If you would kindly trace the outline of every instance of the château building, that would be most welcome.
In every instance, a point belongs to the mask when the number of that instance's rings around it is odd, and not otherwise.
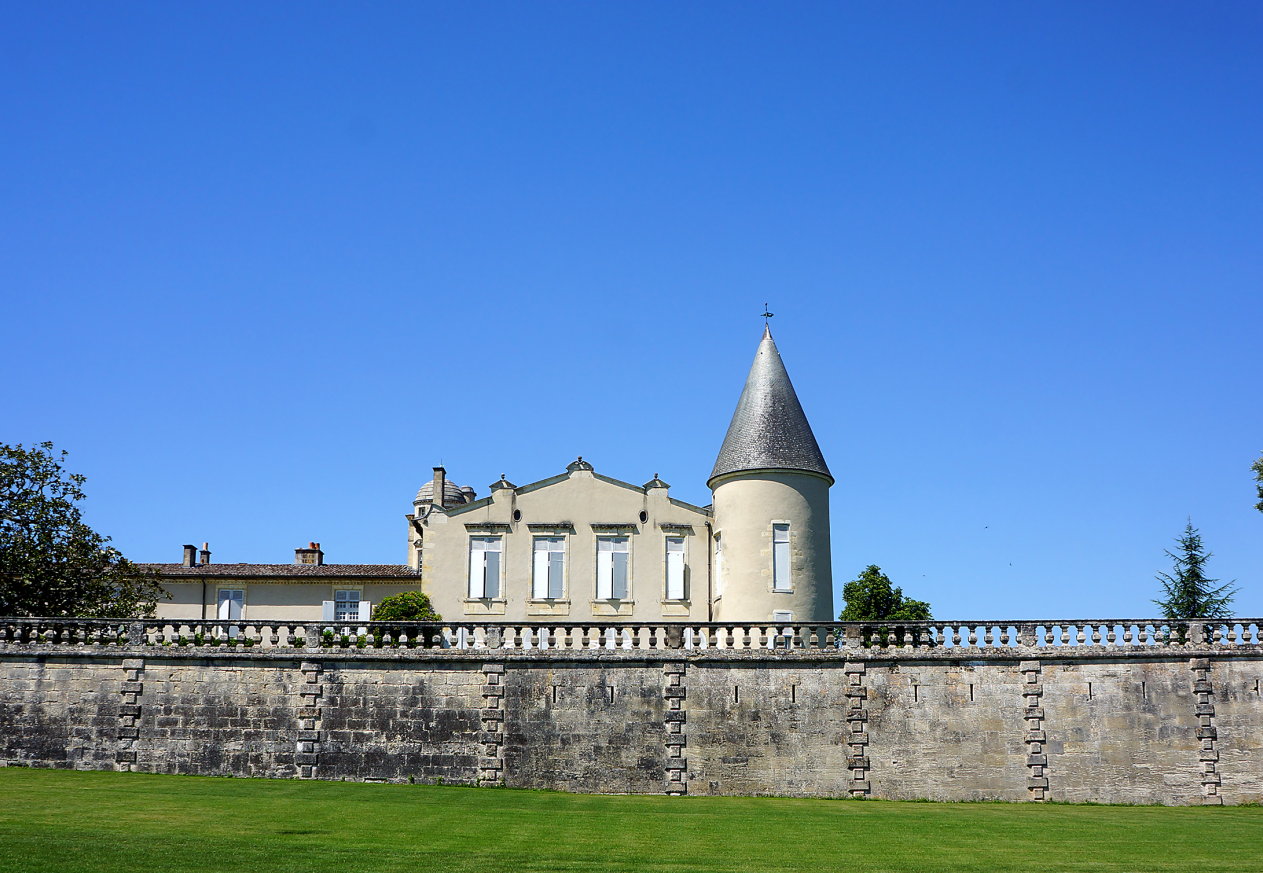
[[[208,547],[186,546],[181,564],[153,564],[172,599],[158,604],[158,617],[174,621],[221,620],[367,621],[373,605],[391,594],[418,589],[428,594],[436,610],[448,621],[564,622],[594,620],[628,622],[689,621],[819,621],[833,619],[828,492],[834,481],[767,327],[708,482],[713,504],[701,508],[670,496],[670,486],[656,475],[640,486],[601,474],[581,456],[555,476],[518,487],[502,476],[481,499],[470,486],[458,487],[440,466],[418,492],[407,518],[407,563],[399,565],[326,564],[318,542],[295,550],[294,564],[213,564]]]

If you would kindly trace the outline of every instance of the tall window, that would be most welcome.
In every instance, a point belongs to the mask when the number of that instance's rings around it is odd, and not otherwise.
[[[682,600],[685,596],[685,554],[683,537],[666,537],[666,546],[667,576],[666,599]]]
[[[491,599],[500,596],[501,537],[492,537],[471,537],[470,558],[469,593],[470,599]]]
[[[218,620],[242,620],[244,598],[244,589],[218,589]]]
[[[791,591],[790,572],[790,541],[788,524],[773,524],[773,589],[777,591]]]
[[[716,535],[714,540],[715,558],[715,594],[716,598],[720,597],[723,593],[724,577],[724,562],[723,541],[721,536]]]
[[[564,554],[565,542],[563,537],[535,537],[534,544],[533,596],[536,599],[558,599],[564,597]]]
[[[339,622],[358,620],[359,616],[361,594],[360,590],[335,590],[335,612],[334,619]]]
[[[629,554],[629,537],[599,537],[597,559],[597,599],[628,599]]]

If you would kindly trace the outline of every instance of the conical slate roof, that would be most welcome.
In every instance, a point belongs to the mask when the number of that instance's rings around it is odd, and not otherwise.
[[[833,480],[768,328],[765,331],[709,481],[728,473],[751,470],[782,469],[807,471],[825,475],[832,484]]]

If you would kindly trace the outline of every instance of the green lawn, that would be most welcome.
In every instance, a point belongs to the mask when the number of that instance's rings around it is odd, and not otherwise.
[[[224,871],[270,873],[325,871],[476,871],[482,873],[529,871],[865,871],[1166,871],[1263,869],[1263,808],[1177,808],[1010,804],[947,804],[744,798],[686,798],[573,795],[493,789],[206,778],[0,768],[0,871]]]

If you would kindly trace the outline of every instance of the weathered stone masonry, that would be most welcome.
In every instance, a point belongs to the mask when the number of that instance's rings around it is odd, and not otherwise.
[[[1025,646],[921,650],[909,647],[661,648],[591,643],[607,638],[589,633],[583,648],[487,648],[167,646],[112,636],[104,641],[0,640],[0,764],[168,773],[457,783],[592,792],[817,796],[1233,804],[1263,801],[1263,653],[1258,646]]]

